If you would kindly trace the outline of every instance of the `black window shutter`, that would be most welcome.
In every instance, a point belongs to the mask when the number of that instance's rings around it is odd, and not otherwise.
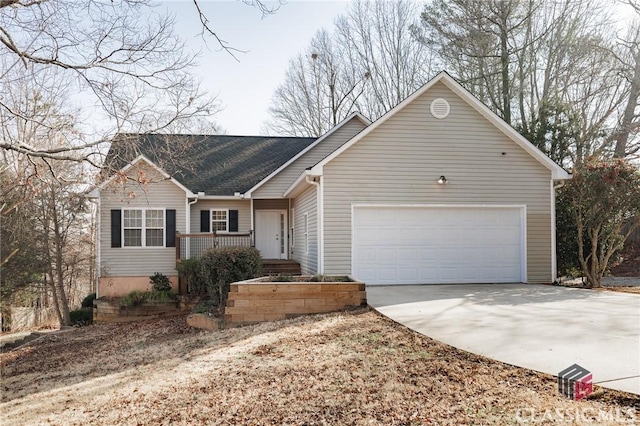
[[[122,236],[121,227],[121,210],[117,209],[113,209],[111,212],[111,248],[118,248],[122,247],[121,236]]]
[[[238,210],[229,210],[229,232],[238,232],[239,228],[238,214]]]
[[[166,237],[165,239],[166,243],[166,247],[176,247],[176,209],[166,209]]]
[[[201,217],[200,232],[210,232],[211,221],[210,220],[210,211],[208,210],[201,210]]]

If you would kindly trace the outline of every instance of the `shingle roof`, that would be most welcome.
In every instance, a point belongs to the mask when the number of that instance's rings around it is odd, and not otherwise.
[[[142,154],[194,193],[204,192],[208,195],[232,195],[236,192],[244,193],[313,142],[317,138],[288,137],[206,135],[119,134],[114,138],[105,162],[109,171],[119,170],[138,156]]]

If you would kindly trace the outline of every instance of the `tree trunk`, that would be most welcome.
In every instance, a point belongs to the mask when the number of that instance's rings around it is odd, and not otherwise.
[[[53,247],[55,258],[55,275],[52,275],[52,286],[55,290],[54,297],[59,315],[61,319],[60,326],[66,326],[71,325],[69,306],[64,287],[63,253],[64,243],[64,239],[60,232],[62,225],[57,210],[55,189],[51,189],[49,208],[51,216],[51,225],[53,232]]]
[[[64,318],[60,309],[58,301],[57,291],[51,275],[52,271],[51,273],[45,274],[45,283],[49,282],[52,292],[52,297],[54,305],[54,309],[58,320],[59,325],[62,327],[64,324]],[[47,280],[47,276],[50,276],[49,280]]]
[[[627,155],[626,150],[629,137],[635,116],[635,112],[640,96],[640,46],[634,56],[635,66],[628,100],[620,127],[620,129],[616,133],[614,155],[615,158],[623,158]]]
[[[505,4],[501,4],[502,13],[500,25],[500,55],[502,84],[502,99],[503,119],[509,124],[511,124],[511,107],[510,103],[511,99],[511,92],[509,76],[509,62],[508,39],[509,36],[508,31],[507,12]]]

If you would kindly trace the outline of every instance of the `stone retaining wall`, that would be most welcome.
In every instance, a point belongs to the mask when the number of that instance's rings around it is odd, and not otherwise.
[[[178,296],[178,300],[172,301],[146,301],[139,305],[122,307],[119,303],[119,299],[115,298],[101,298],[94,300],[93,321],[95,323],[129,322],[150,319],[173,316],[182,315],[192,310],[195,301],[183,296]]]

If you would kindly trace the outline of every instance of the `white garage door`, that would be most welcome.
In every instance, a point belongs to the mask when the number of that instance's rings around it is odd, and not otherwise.
[[[401,207],[355,206],[354,211],[352,246],[352,269],[354,276],[370,284],[492,283],[525,281],[524,262],[524,209],[520,207]]]

